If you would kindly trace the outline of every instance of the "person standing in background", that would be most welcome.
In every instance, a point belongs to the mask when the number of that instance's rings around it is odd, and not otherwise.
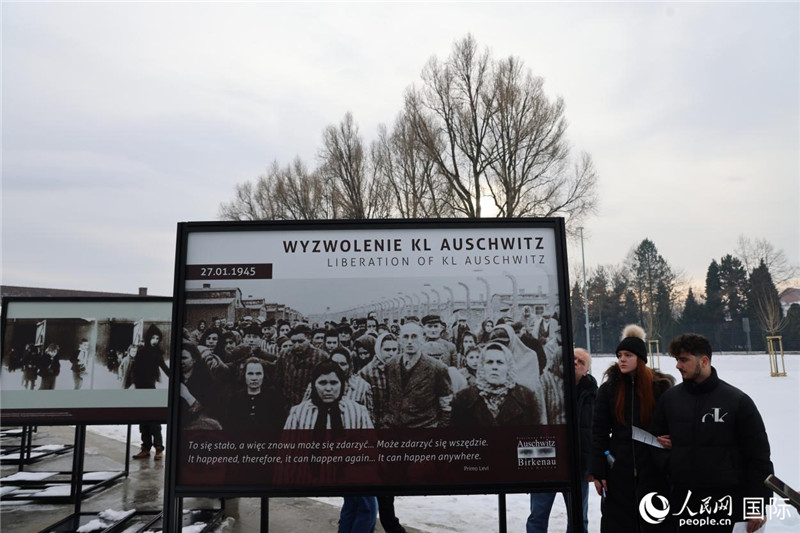
[[[576,389],[575,393],[578,422],[578,436],[580,448],[580,469],[583,479],[581,483],[581,490],[583,514],[583,527],[577,530],[588,533],[588,509],[589,481],[593,480],[589,472],[589,463],[592,449],[591,440],[591,434],[594,403],[598,389],[597,380],[590,374],[591,364],[591,355],[584,348],[575,348],[574,353],[574,362]],[[546,533],[548,529],[549,517],[555,497],[555,493],[532,493],[530,499],[530,513],[526,525],[526,533]],[[567,533],[574,533],[567,494],[563,493],[568,514]]]
[[[650,429],[664,448],[669,450],[666,459],[671,488],[671,505],[678,509],[687,508],[686,515],[701,507],[706,500],[715,502],[730,500],[732,506],[716,515],[709,514],[704,517],[720,520],[731,516],[735,522],[745,516],[744,499],[768,501],[773,492],[763,484],[767,476],[774,473],[770,455],[770,445],[763,420],[753,400],[741,390],[720,379],[715,368],[711,365],[712,349],[710,342],[701,335],[691,333],[677,336],[669,343],[669,352],[676,360],[683,382],[665,393],[660,399]],[[730,532],[733,526],[691,525],[680,524],[680,519],[689,516],[679,515],[678,532]],[[766,511],[762,509],[762,517],[748,518],[746,528],[748,533],[757,532],[765,523]]]
[[[71,369],[73,374],[74,390],[82,389],[83,377],[86,373],[89,359],[89,342],[86,338],[82,338],[79,344],[78,349],[73,355],[71,359],[72,364]]]
[[[635,324],[624,327],[621,340],[616,349],[617,363],[605,371],[605,380],[598,390],[592,421],[592,452],[589,471],[593,477],[596,491],[603,498],[601,506],[601,533],[661,531],[670,527],[670,523],[650,524],[641,518],[638,507],[642,497],[651,492],[666,493],[665,477],[658,472],[649,445],[633,440],[633,427],[648,429],[659,397],[675,383],[672,377],[650,369],[647,365],[647,350],[644,330]]]
[[[50,343],[45,349],[44,352],[40,357],[40,363],[38,367],[38,374],[41,378],[39,390],[54,390],[56,378],[60,372],[60,363],[58,355],[60,348],[57,344]]]

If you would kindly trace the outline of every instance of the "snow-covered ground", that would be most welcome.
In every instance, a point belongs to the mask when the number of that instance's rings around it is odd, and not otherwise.
[[[795,489],[800,488],[800,462],[797,457],[800,446],[800,355],[786,355],[787,377],[771,377],[767,355],[714,355],[713,363],[722,379],[747,392],[754,400],[764,419],[769,436],[776,475]],[[498,527],[498,495],[471,495],[462,496],[398,497],[396,501],[397,515],[403,523],[426,532],[477,532],[496,531]],[[506,497],[508,531],[523,533],[529,510],[529,497],[525,494],[513,494]],[[800,515],[792,509],[785,518],[773,517],[766,528],[771,532],[800,532]],[[550,529],[554,531],[564,531],[566,526],[566,513],[562,497],[557,497],[551,514]],[[590,495],[589,514],[591,532],[599,532],[600,516],[600,497]],[[90,430],[125,442],[126,426],[90,426]],[[595,357],[591,373],[600,381],[606,368],[615,362],[614,357]],[[671,358],[661,357],[662,370],[680,379]],[[342,498],[314,498],[319,501],[340,507]]]

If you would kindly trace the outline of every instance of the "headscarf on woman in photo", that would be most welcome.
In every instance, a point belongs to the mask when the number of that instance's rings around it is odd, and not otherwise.
[[[465,359],[467,354],[471,349],[479,344],[477,335],[469,331],[465,331],[461,336],[457,344],[458,353],[457,354],[458,361],[457,368],[463,368],[467,365]]]
[[[491,413],[496,417],[508,391],[514,388],[517,383],[516,370],[512,353],[507,347],[499,343],[489,343],[481,352],[481,359],[476,372],[476,381],[475,386],[480,391],[480,395],[484,400]],[[486,362],[486,355],[488,350],[497,351],[503,353],[507,366],[506,378],[504,382],[499,384],[492,384],[487,381],[485,364]]]
[[[377,338],[375,344],[375,348],[376,360],[383,366],[392,357],[399,354],[399,350],[393,353],[387,353],[383,351],[384,342],[387,340],[397,341],[396,335],[390,332],[382,332]]]
[[[371,412],[374,425],[379,428],[383,426],[387,410],[388,396],[388,386],[386,374],[386,364],[394,357],[399,355],[399,345],[397,337],[392,332],[384,332],[378,336],[375,346],[376,354],[372,361],[359,371],[358,375],[370,385],[372,404]]]
[[[499,324],[491,331],[490,340],[494,342],[499,342],[509,348],[513,356],[514,365],[516,370],[516,379],[518,383],[534,391],[537,395],[537,399],[541,400],[541,387],[539,378],[540,374],[538,358],[537,352],[525,345],[516,334],[512,326],[507,324]]]
[[[518,383],[513,354],[507,347],[500,343],[491,342],[482,348],[475,383],[457,394],[452,405],[452,426],[485,426],[538,425],[542,417],[541,405],[533,391]]]
[[[373,359],[375,354],[375,343],[376,339],[369,334],[365,334],[355,339],[353,346],[352,368],[354,373],[357,373]]]
[[[460,372],[467,381],[468,385],[474,385],[477,378],[477,369],[481,361],[481,348],[477,345],[469,349],[463,357],[463,367],[459,369]]]
[[[484,344],[488,342],[491,332],[494,328],[494,322],[491,318],[487,318],[482,321],[480,329],[477,335],[478,340],[480,344]]]

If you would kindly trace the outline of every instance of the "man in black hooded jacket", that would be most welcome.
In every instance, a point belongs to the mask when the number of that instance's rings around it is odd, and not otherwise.
[[[733,523],[745,520],[744,498],[769,499],[771,492],[763,484],[764,479],[773,472],[767,433],[759,411],[750,397],[740,390],[720,379],[711,364],[712,349],[709,341],[699,334],[683,334],[670,341],[669,351],[676,359],[683,383],[665,392],[658,403],[651,429],[663,446],[671,451],[662,458],[666,460],[672,489],[670,511],[678,521],[678,531],[731,531]],[[763,525],[764,518],[749,518],[746,531],[752,533]],[[711,523],[700,525],[703,518],[721,520],[726,523],[713,528]]]

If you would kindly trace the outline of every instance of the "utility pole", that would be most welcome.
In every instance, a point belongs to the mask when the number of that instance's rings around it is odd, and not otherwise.
[[[588,290],[586,276],[585,256],[584,249],[583,226],[579,227],[581,239],[582,260],[583,276],[583,283],[584,305],[585,318],[586,340],[586,349],[591,355],[590,328],[588,306]]]

